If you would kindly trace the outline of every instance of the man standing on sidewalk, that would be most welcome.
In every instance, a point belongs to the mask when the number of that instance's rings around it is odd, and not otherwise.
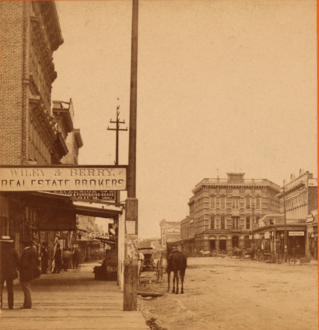
[[[7,291],[8,297],[8,308],[12,311],[14,303],[13,282],[14,279],[18,278],[17,270],[19,263],[19,258],[17,253],[11,245],[13,242],[9,236],[2,236],[1,241],[0,239],[1,245],[1,309],[3,302],[2,295],[4,286],[4,282],[6,282]]]
[[[36,250],[32,247],[33,243],[31,237],[26,237],[23,241],[25,247],[20,260],[20,280],[24,294],[24,303],[22,309],[31,309],[32,305],[31,292],[31,281],[39,277],[41,272],[39,268],[39,261],[38,256]]]

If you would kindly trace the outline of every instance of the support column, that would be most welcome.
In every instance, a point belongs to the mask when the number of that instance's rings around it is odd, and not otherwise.
[[[216,239],[215,242],[215,247],[216,251],[217,251],[221,250],[219,248],[219,239]]]
[[[227,253],[231,251],[232,249],[232,240],[230,236],[230,238],[228,237],[226,241],[226,251]]]

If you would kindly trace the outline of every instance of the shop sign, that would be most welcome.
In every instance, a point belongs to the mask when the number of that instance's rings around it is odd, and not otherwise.
[[[270,237],[270,233],[269,232],[265,232],[264,237],[265,235],[265,239],[269,239]]]
[[[20,167],[12,166],[8,167],[0,167],[1,176],[0,185],[0,191],[84,191],[126,190],[127,177],[126,166],[56,166],[44,167],[30,166]]]
[[[304,236],[304,232],[302,231],[298,231],[300,232],[296,231],[292,232],[293,231],[289,231],[289,236]]]
[[[257,233],[255,235],[254,233],[255,239],[260,239],[260,235],[261,234]]]
[[[70,191],[63,190],[61,191],[46,191],[47,193],[51,193],[61,195],[63,195],[77,199],[86,200],[102,200],[115,201],[115,195],[114,191],[110,191],[102,190],[101,191],[95,190],[89,190],[75,191],[70,190]]]

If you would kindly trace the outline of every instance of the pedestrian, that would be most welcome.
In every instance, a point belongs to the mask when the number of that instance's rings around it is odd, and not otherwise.
[[[251,260],[254,260],[255,246],[253,242],[251,245]]]
[[[20,280],[23,292],[24,292],[24,303],[22,309],[31,309],[32,305],[31,290],[31,281],[38,278],[41,272],[39,268],[39,261],[38,256],[36,251],[33,247],[33,242],[31,237],[25,237],[23,240],[24,246],[24,250],[21,257],[20,262]]]
[[[10,239],[10,236],[2,236],[1,241],[0,239],[1,245],[1,309],[3,302],[2,295],[4,286],[4,282],[6,282],[7,291],[8,299],[8,307],[11,311],[13,309],[14,303],[13,283],[14,279],[18,278],[17,269],[19,265],[19,259],[18,255],[16,251],[12,246],[13,240]]]
[[[42,243],[41,254],[41,266],[42,274],[46,274],[47,273],[48,263],[48,252],[47,245],[49,245],[45,242]]]
[[[297,259],[300,259],[301,257],[301,249],[299,244],[298,244],[296,249]]]
[[[62,252],[60,247],[60,243],[57,243],[57,248],[54,255],[54,263],[55,265],[53,273],[60,273],[62,262]]]
[[[63,270],[66,271],[67,271],[68,268],[69,270],[70,264],[70,260],[72,257],[72,255],[68,248],[67,248],[63,251],[62,255],[63,263]]]
[[[76,247],[74,247],[74,252],[73,250],[72,257],[73,269],[76,268],[77,270],[78,264],[78,251]]]

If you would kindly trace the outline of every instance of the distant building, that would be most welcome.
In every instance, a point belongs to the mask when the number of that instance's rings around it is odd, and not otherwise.
[[[161,232],[161,243],[162,247],[165,247],[167,242],[172,242],[179,241],[181,238],[181,222],[179,221],[168,221],[164,219],[160,222]]]
[[[318,207],[318,179],[313,178],[313,174],[306,172],[300,169],[298,178],[291,174],[289,183],[284,182],[280,192],[277,196],[280,203],[280,212],[265,215],[259,222],[259,226],[254,231],[254,237],[259,243],[264,242],[270,249],[283,254],[284,250],[283,240],[284,238],[284,213],[286,213],[286,228],[288,239],[287,246],[288,254],[291,254],[292,248],[299,245],[301,254],[309,257],[313,257],[317,258],[318,252],[318,248],[314,249],[318,234],[318,230],[316,214]]]
[[[208,251],[221,250],[228,251],[235,247],[250,247],[251,243],[250,235],[252,230],[258,227],[257,223],[259,219],[268,213],[279,213],[279,201],[277,197],[280,187],[274,183],[266,179],[244,179],[244,173],[227,173],[228,179],[222,179],[218,178],[212,179],[204,179],[196,185],[193,191],[193,195],[188,202],[190,213],[189,218],[182,220],[183,240],[185,246],[184,240],[189,240],[188,249],[192,247],[193,251],[189,250],[187,252],[197,253],[201,251]]]
[[[141,248],[150,248],[157,249],[161,248],[161,239],[159,238],[150,238],[146,239],[139,239],[138,243],[138,247]]]

